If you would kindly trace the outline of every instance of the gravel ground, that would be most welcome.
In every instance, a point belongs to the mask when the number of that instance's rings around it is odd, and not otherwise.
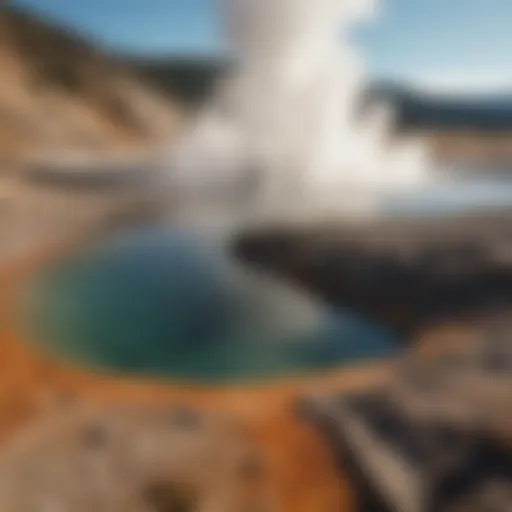
[[[86,188],[62,187],[54,183],[47,185],[10,177],[0,180],[0,262],[5,262],[54,240],[59,240],[66,236],[74,236],[94,230],[105,228],[117,223],[128,222],[148,217],[157,218],[165,210],[165,202],[146,189],[134,187],[98,187]]]

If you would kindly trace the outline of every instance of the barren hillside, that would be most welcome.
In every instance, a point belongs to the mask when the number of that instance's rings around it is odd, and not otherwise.
[[[105,149],[143,144],[166,137],[176,126],[178,110],[168,97],[161,95],[140,80],[133,72],[82,38],[39,17],[14,7],[8,2],[0,2],[0,67],[2,71],[0,82],[0,164],[12,161],[20,156],[54,149]]]

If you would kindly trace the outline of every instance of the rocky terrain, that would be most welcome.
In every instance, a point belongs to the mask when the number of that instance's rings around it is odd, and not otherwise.
[[[36,156],[40,153],[73,149],[103,151],[116,149],[120,150],[157,143],[169,137],[176,128],[179,114],[176,103],[141,80],[140,73],[111,57],[80,36],[32,14],[23,11],[8,2],[0,2],[0,65],[2,69],[0,84],[0,170],[6,171],[21,158]]]
[[[126,223],[133,223],[150,218],[156,222],[163,217],[168,208],[166,203],[167,197],[155,197],[154,195],[131,189],[110,190],[96,189],[84,191],[73,189],[64,191],[60,188],[34,186],[19,180],[5,180],[0,185],[3,197],[0,198],[0,267],[8,265],[17,258],[40,247],[58,241],[76,239],[84,243],[91,235],[103,232]]]
[[[233,244],[233,250],[239,259],[260,270],[295,283],[334,306],[346,308],[395,329],[409,339],[413,333],[447,319],[475,317],[512,302],[512,248],[510,241],[512,218],[509,211],[490,211],[471,215],[457,215],[418,219],[399,219],[379,220],[350,224],[337,223],[328,225],[272,226],[242,233]]]
[[[512,499],[512,417],[509,406],[512,399],[512,349],[510,333],[510,309],[473,325],[473,332],[468,331],[454,343],[454,339],[435,340],[438,347],[437,353],[415,352],[403,359],[390,381],[374,388],[347,394],[342,392],[305,399],[301,407],[303,415],[314,423],[336,453],[340,464],[348,470],[348,477],[359,490],[359,510],[382,510],[398,512],[417,510],[484,512],[490,510],[507,511]]]
[[[75,512],[155,512],[195,510],[205,508],[214,512],[238,512],[246,510],[270,511],[270,497],[263,484],[263,463],[240,425],[232,419],[210,414],[202,414],[189,409],[132,404],[121,406],[74,406],[23,431],[2,453],[0,465],[0,505],[2,509],[17,512],[44,507]]]
[[[351,310],[399,332],[408,347],[408,354],[397,362],[396,370],[377,385],[349,392],[342,386],[331,394],[315,393],[301,402],[300,413],[316,426],[343,469],[340,474],[356,492],[359,510],[389,510],[404,512],[429,508],[433,510],[478,512],[508,509],[512,494],[512,419],[510,415],[512,348],[510,332],[512,299],[511,214],[506,212],[414,220],[382,220],[352,225],[277,226],[242,233],[234,243],[233,250],[240,260],[258,270],[295,283],[334,306]]]

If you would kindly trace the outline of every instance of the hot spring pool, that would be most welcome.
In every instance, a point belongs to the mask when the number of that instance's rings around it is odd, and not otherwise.
[[[315,320],[304,325],[300,323],[301,310],[294,311],[294,306],[281,309],[279,301],[254,300],[261,291],[240,285],[226,272],[231,264],[218,248],[198,236],[176,230],[148,227],[121,233],[105,242],[59,259],[28,281],[19,296],[18,323],[23,335],[40,349],[84,367],[96,370],[157,376],[184,381],[211,383],[232,383],[307,374],[354,363],[394,355],[400,350],[400,344],[389,332],[345,314],[326,310],[315,312]]]

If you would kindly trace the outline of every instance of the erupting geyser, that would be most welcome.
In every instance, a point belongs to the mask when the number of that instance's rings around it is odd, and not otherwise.
[[[422,143],[414,141],[405,141],[398,145],[391,142],[392,117],[388,108],[373,109],[362,118],[358,114],[359,96],[363,90],[362,71],[348,39],[349,28],[353,23],[375,13],[375,2],[368,0],[223,0],[227,40],[235,64],[233,72],[223,80],[214,96],[192,125],[173,155],[172,178],[180,187],[180,196],[187,206],[200,205],[199,211],[223,204],[222,210],[245,220],[278,219],[343,214],[368,214],[379,212],[379,206],[386,195],[421,185],[428,178],[427,159]]]

